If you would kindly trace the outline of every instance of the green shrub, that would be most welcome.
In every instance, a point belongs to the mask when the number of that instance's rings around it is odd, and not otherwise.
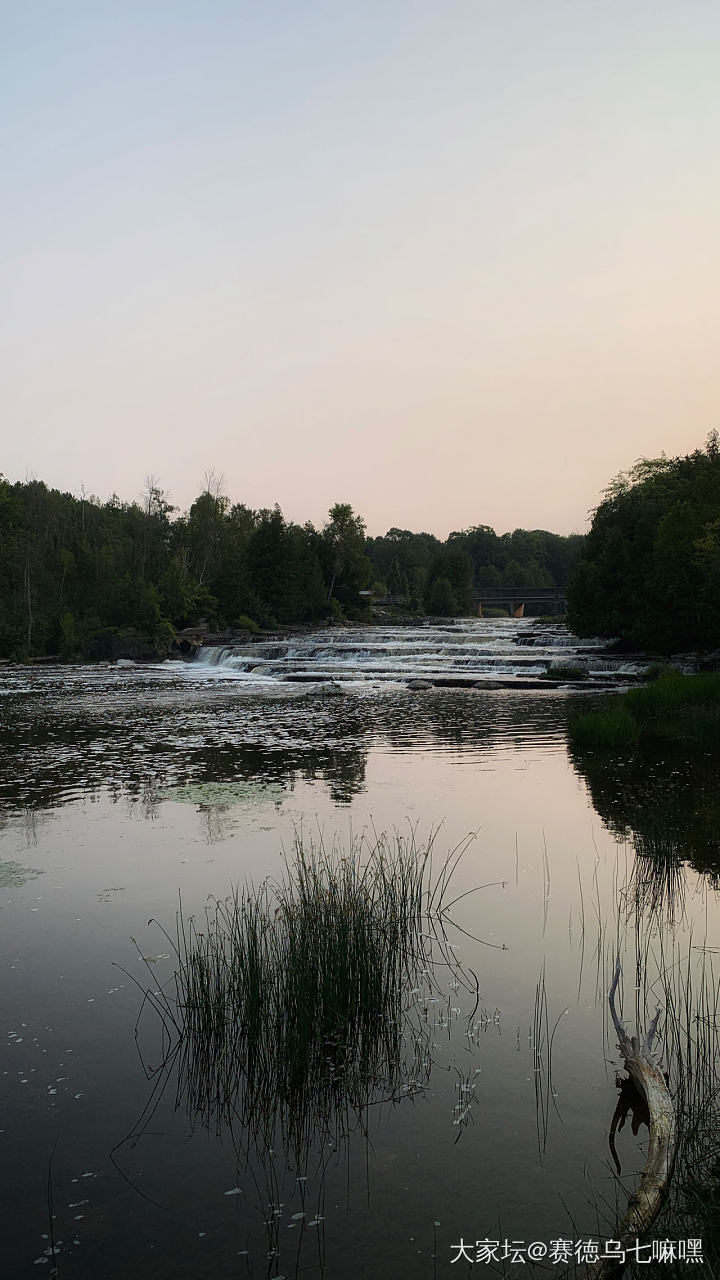
[[[236,628],[249,631],[253,634],[257,633],[259,629],[258,623],[252,618],[245,614],[241,614],[236,620],[235,625]]]
[[[600,709],[572,716],[569,727],[569,736],[574,747],[621,747],[631,745],[638,741],[640,734],[639,726],[629,710],[619,698],[608,701]]]
[[[597,709],[573,716],[568,727],[572,745],[606,747],[625,746],[640,740],[668,737],[701,740],[713,743],[720,737],[720,671],[686,676],[672,667],[650,683],[605,700]]]

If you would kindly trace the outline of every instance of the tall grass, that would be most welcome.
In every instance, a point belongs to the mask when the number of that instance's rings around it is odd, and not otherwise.
[[[630,709],[621,699],[627,695],[619,695],[612,699],[607,699],[595,710],[577,714],[571,717],[568,729],[571,743],[575,748],[590,747],[625,747],[634,745],[640,738],[640,728]]]
[[[435,964],[450,965],[477,1003],[477,980],[460,970],[444,940],[443,921],[451,879],[464,845],[433,873],[433,841],[419,847],[412,835],[354,840],[348,852],[298,840],[281,879],[238,889],[225,900],[211,900],[201,922],[178,915],[174,946],[177,962],[173,984],[153,1000],[165,1021],[179,1063],[177,1102],[207,1125],[241,1125],[250,1139],[266,1150],[280,1137],[298,1160],[320,1133],[330,1134],[351,1115],[360,1120],[369,1103],[421,1089],[429,1078],[431,1035],[420,1014],[419,989],[432,983]]]
[[[578,714],[571,718],[568,730],[573,747],[626,747],[641,741],[666,737],[696,739],[713,745],[720,741],[720,671],[685,676],[672,667],[648,684],[604,700],[597,709]]]
[[[703,1275],[720,1278],[720,990],[717,954],[705,946],[691,945],[683,956],[674,941],[668,943],[659,932],[653,954],[646,957],[658,975],[645,989],[648,1004],[658,1000],[664,1005],[664,1051],[678,1124],[678,1146],[673,1178],[667,1202],[652,1230],[653,1237],[676,1240],[702,1239],[704,1260]],[[650,1268],[636,1267],[634,1271],[661,1275],[667,1278],[687,1272],[687,1264],[680,1261]]]
[[[631,1262],[627,1272],[636,1280],[672,1280],[688,1272],[688,1263],[677,1259],[677,1241],[702,1240],[705,1277],[720,1280],[720,950],[709,947],[707,937],[696,939],[685,917],[685,870],[676,863],[673,844],[663,847],[659,829],[611,887],[616,916],[607,938],[597,902],[597,952],[602,973],[596,993],[605,1010],[609,980],[618,953],[624,956],[626,973],[633,976],[626,990],[628,1033],[633,1025],[641,1037],[658,1009],[662,1010],[653,1056],[667,1078],[676,1119],[676,1153],[670,1187],[660,1213],[647,1230],[641,1263]],[[649,1122],[646,1101],[625,1082],[610,1128],[610,1148],[618,1177],[611,1171],[616,1197],[594,1189],[598,1236],[617,1238],[637,1184],[634,1170],[623,1179],[613,1137],[631,1111],[634,1133]],[[674,1242],[675,1258],[657,1261],[650,1259],[652,1241]],[[614,1057],[614,1028],[606,1022],[607,1061]],[[543,1098],[537,1089],[539,1126],[543,1121]],[[706,916],[717,900],[707,889]],[[578,1268],[568,1274],[586,1277],[592,1268]]]

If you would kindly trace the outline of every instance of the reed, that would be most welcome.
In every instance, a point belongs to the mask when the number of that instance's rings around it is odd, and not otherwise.
[[[672,667],[648,684],[604,700],[597,709],[572,716],[569,725],[571,746],[609,748],[632,746],[638,742],[661,738],[686,738],[711,743],[720,741],[720,671],[685,676]]]
[[[660,933],[655,961],[659,977],[649,989],[649,997],[661,999],[665,1007],[665,1052],[678,1124],[678,1146],[674,1175],[667,1203],[652,1231],[656,1238],[680,1240],[702,1239],[704,1276],[720,1277],[720,986],[718,980],[717,953],[705,946],[693,946],[682,956],[672,943],[668,951]],[[687,1263],[677,1259],[656,1268],[665,1278],[687,1272]]]
[[[612,748],[632,746],[639,740],[640,732],[639,725],[626,704],[622,700],[623,694],[614,698],[605,700],[603,704],[595,710],[576,714],[571,717],[568,728],[571,745],[576,748],[592,747],[597,748]]]
[[[236,889],[227,899],[210,901],[201,922],[178,915],[174,946],[177,963],[173,984],[156,998],[179,1060],[177,1101],[205,1124],[241,1126],[254,1142],[266,1149],[278,1140],[278,1124],[285,1147],[305,1152],[319,1132],[332,1134],[339,1116],[361,1118],[370,1103],[425,1087],[431,1067],[430,1028],[421,1017],[420,988],[432,995],[435,964],[449,966],[477,1002],[477,981],[460,969],[444,939],[444,917],[452,905],[448,891],[463,845],[433,872],[433,840],[420,847],[412,835],[353,840],[348,851],[297,838],[281,879]]]

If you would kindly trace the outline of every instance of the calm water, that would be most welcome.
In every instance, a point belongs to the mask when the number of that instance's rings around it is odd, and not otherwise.
[[[202,662],[143,668],[10,670],[2,673],[0,804],[3,1106],[0,1126],[5,1204],[4,1275],[51,1272],[48,1200],[49,1162],[57,1268],[61,1277],[349,1277],[436,1277],[469,1273],[469,1264],[451,1265],[460,1237],[534,1241],[598,1233],[598,1203],[616,1195],[607,1135],[617,1098],[612,1037],[607,1031],[606,992],[617,946],[625,954],[626,1014],[635,1019],[636,937],[660,938],[674,909],[673,937],[680,951],[693,937],[718,946],[715,850],[683,867],[673,901],[639,902],[633,805],[614,807],[623,779],[608,783],[568,756],[565,723],[576,695],[562,690],[460,689],[406,690],[407,676],[462,670],[479,678],[531,670],[532,631],[524,624],[477,622],[444,629],[305,638],[250,652],[206,653]],[[391,1097],[317,1127],[305,1152],[248,1150],[247,1135],[204,1123],[176,1101],[176,1075],[152,1096],[164,1050],[157,1021],[142,1003],[142,989],[162,987],[174,973],[174,956],[160,925],[173,933],[180,894],[184,913],[202,914],[209,894],[224,897],[236,884],[277,874],[298,828],[329,845],[365,831],[415,831],[418,842],[435,836],[439,856],[475,833],[455,873],[447,940],[460,968],[439,966],[414,995],[432,1063]],[[624,1177],[642,1167],[646,1129],[634,1137],[628,1127],[616,1139]],[[567,636],[540,645],[536,675],[554,661],[577,661]],[[320,683],[294,683],[287,674],[318,675],[342,682],[341,696]],[[478,976],[479,1006],[460,978],[470,971]],[[709,774],[702,793],[709,804],[717,793]],[[657,788],[668,792],[660,761]]]

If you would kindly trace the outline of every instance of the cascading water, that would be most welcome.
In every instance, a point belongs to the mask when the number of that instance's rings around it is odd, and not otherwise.
[[[198,677],[212,674],[259,684],[278,681],[304,683],[333,681],[362,686],[403,685],[412,680],[425,680],[434,684],[516,683],[521,678],[539,680],[557,669],[562,680],[562,668],[579,667],[593,679],[640,673],[642,667],[604,653],[602,640],[580,640],[562,627],[540,627],[531,620],[498,619],[464,620],[405,627],[374,627],[330,628],[298,636],[226,646],[206,646],[187,669]]]

